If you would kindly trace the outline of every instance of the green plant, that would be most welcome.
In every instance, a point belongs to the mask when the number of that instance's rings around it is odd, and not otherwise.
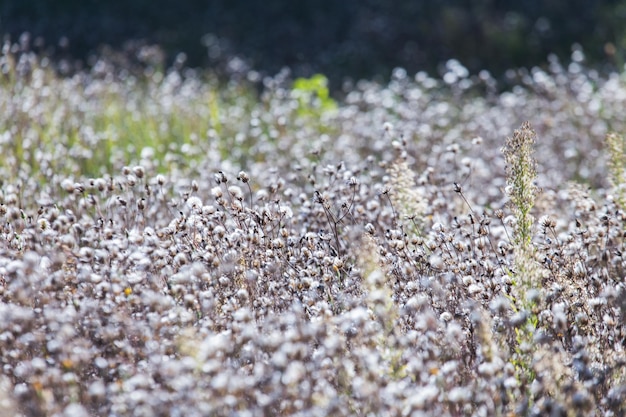
[[[530,290],[539,287],[539,280],[541,272],[534,258],[535,251],[531,241],[532,237],[533,218],[531,211],[534,205],[538,190],[535,184],[536,178],[536,162],[534,158],[534,145],[536,141],[536,135],[529,122],[524,122],[519,129],[515,130],[513,136],[506,139],[505,145],[502,150],[506,163],[506,172],[507,194],[510,199],[511,207],[516,221],[513,235],[514,253],[514,262],[512,276],[514,284],[514,290],[512,297],[519,322],[515,329],[517,345],[513,362],[520,373],[520,378],[525,382],[531,382],[535,376],[532,366],[533,348],[533,338],[538,322],[536,311],[537,298],[535,292]]]
[[[505,147],[501,150],[505,158],[507,175],[507,192],[516,221],[516,226],[514,236],[514,244],[521,250],[529,250],[531,245],[533,218],[530,212],[534,205],[538,190],[535,182],[537,175],[533,149],[536,139],[536,135],[529,122],[524,122],[519,129],[515,130],[513,136],[506,139]]]
[[[298,102],[298,106],[297,113],[301,116],[320,116],[324,113],[333,111],[337,109],[337,103],[329,96],[328,80],[323,74],[316,74],[309,78],[299,78],[294,81],[293,88],[293,93]]]

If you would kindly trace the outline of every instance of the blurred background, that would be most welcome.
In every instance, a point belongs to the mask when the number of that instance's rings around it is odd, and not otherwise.
[[[109,54],[134,62],[151,61],[168,66],[185,57],[184,65],[210,67],[223,72],[244,72],[251,68],[271,76],[287,65],[296,76],[309,76],[314,73],[324,73],[335,85],[345,79],[374,78],[387,80],[393,67],[403,67],[411,73],[422,70],[435,74],[448,59],[457,59],[473,73],[486,69],[497,77],[510,67],[544,65],[550,52],[567,62],[575,46],[583,49],[587,65],[602,70],[622,69],[626,42],[626,0],[300,0],[49,0],[1,0],[0,5],[0,34],[17,43],[24,32],[31,34],[21,40],[31,48],[58,58],[89,65],[91,56]],[[145,48],[156,44],[160,48]]]

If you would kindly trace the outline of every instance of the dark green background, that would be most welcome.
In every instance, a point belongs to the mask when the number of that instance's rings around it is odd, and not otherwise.
[[[126,0],[1,0],[0,5],[0,33],[9,34],[15,41],[24,30],[45,40],[45,47],[36,46],[58,56],[82,59],[86,62],[91,54],[99,52],[104,43],[122,51],[131,39],[162,45],[171,61],[177,52],[186,51],[189,65],[222,68],[231,56],[240,56],[253,68],[272,75],[285,65],[291,67],[297,75],[309,75],[316,72],[326,73],[335,83],[345,77],[388,77],[392,67],[401,66],[412,72],[423,69],[433,72],[449,58],[457,58],[473,72],[486,68],[496,75],[511,67],[538,65],[546,61],[548,53],[553,52],[567,61],[574,43],[583,45],[589,65],[601,68],[621,67],[626,39],[626,0],[598,0],[377,0]],[[211,58],[201,40],[205,34],[214,34],[204,40],[213,47]],[[57,46],[62,35],[69,39],[69,45],[64,49]],[[615,49],[607,54],[607,43],[614,45]]]

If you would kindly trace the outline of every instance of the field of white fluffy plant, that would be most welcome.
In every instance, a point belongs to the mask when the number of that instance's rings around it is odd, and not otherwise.
[[[364,81],[345,86],[341,99],[330,99],[322,76],[292,81],[288,71],[266,79],[253,72],[226,82],[198,70],[146,68],[141,75],[101,60],[72,75],[59,75],[50,61],[5,42],[0,63],[0,409],[13,416],[506,416],[621,416],[626,412],[626,302],[624,248],[626,232],[626,146],[620,134],[626,132],[626,73],[603,75],[585,67],[582,51],[575,51],[569,64],[552,59],[548,68],[509,71],[510,88],[502,91],[489,73],[470,74],[460,63],[450,60],[441,79],[396,69],[387,85]]]

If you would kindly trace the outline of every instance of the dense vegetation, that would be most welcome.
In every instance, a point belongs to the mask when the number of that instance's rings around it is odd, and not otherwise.
[[[388,84],[358,81],[339,104],[329,96],[324,76],[292,80],[287,70],[261,80],[255,71],[221,85],[211,73],[149,65],[140,76],[101,57],[90,69],[62,77],[46,58],[6,42],[0,56],[0,324],[0,402],[5,413],[28,416],[385,415],[624,415],[626,390],[625,343],[625,143],[619,133],[626,131],[626,74],[602,76],[584,66],[584,54],[577,49],[566,65],[553,58],[548,69],[516,70],[517,87],[502,93],[487,71],[474,76],[456,60],[447,62],[442,79],[395,69]]]
[[[316,72],[323,72],[338,86],[345,76],[355,79],[379,77],[386,81],[393,67],[400,66],[411,72],[422,70],[434,72],[439,65],[452,58],[459,60],[473,72],[485,69],[499,76],[508,68],[544,64],[549,53],[554,53],[562,59],[567,59],[572,44],[580,44],[593,64],[619,67],[624,64],[626,2],[622,0],[556,0],[544,1],[486,0],[475,1],[453,0],[424,1],[406,0],[377,1],[373,0],[302,0],[297,2],[281,0],[250,0],[243,2],[224,0],[131,0],[89,1],[5,0],[0,3],[0,33],[10,33],[14,42],[25,31],[48,42],[41,49],[56,48],[56,53],[68,57],[85,58],[105,44],[113,45],[114,49],[131,48],[139,40],[162,46],[171,62],[179,51],[187,53],[190,65],[225,66],[234,55],[241,58],[254,68],[272,75],[287,65],[299,75],[309,76]],[[60,48],[57,43],[61,38],[65,40]]]

